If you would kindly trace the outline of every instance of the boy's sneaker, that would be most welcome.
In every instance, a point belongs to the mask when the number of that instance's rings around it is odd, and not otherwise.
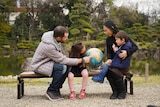
[[[70,91],[70,99],[73,100],[76,98],[76,94],[73,90],[71,93]]]
[[[91,79],[95,82],[102,83],[104,82],[104,80],[100,80],[93,78]]]
[[[46,94],[47,98],[49,98],[49,100],[54,101],[58,100],[62,100],[63,99],[60,93],[52,91],[47,91]]]
[[[84,99],[86,97],[86,93],[84,89],[81,89],[79,97],[80,99]]]

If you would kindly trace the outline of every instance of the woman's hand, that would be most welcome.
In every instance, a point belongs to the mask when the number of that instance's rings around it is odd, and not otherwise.
[[[124,60],[127,56],[127,51],[126,50],[122,50],[120,54],[119,53],[119,57],[123,59]]]

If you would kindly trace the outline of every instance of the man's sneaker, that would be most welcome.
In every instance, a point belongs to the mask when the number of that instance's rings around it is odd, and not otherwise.
[[[86,93],[84,89],[81,89],[79,97],[80,99],[84,99],[86,97]]]
[[[60,89],[57,93],[59,97],[63,99],[62,94],[61,96]]]
[[[52,91],[48,91],[47,90],[46,95],[49,99],[49,100],[54,101],[63,99],[61,95],[59,95],[59,93]]]
[[[76,98],[76,94],[73,90],[71,93],[70,91],[70,99],[73,100]]]

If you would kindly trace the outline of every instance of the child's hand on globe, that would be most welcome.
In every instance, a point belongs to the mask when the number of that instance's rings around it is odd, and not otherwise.
[[[108,66],[111,65],[112,61],[113,60],[109,59],[105,62]]]
[[[91,56],[85,56],[87,57],[83,57],[84,61],[86,64],[90,63]]]

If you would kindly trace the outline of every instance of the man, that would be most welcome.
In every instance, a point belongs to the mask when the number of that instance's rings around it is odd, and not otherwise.
[[[43,35],[40,43],[36,50],[36,51],[33,57],[31,65],[34,71],[41,74],[53,77],[53,79],[46,93],[46,96],[51,100],[55,100],[62,99],[62,97],[60,93],[60,88],[62,88],[62,86],[68,74],[69,68],[67,65],[71,66],[80,64],[81,63],[89,63],[90,59],[90,57],[85,57],[80,59],[76,58],[69,58],[64,55],[63,56],[61,45],[61,43],[64,43],[68,38],[68,32],[65,27],[61,26],[57,26],[53,31],[49,31],[44,33]]]

